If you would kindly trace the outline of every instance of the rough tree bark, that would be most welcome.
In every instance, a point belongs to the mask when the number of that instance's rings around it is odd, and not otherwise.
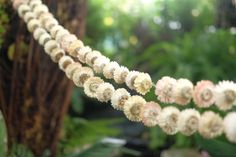
[[[0,51],[0,108],[4,116],[6,122],[8,137],[8,148],[11,149],[14,143],[23,144],[29,148],[34,153],[36,157],[40,157],[46,149],[51,152],[51,157],[55,157],[60,134],[60,130],[64,116],[70,103],[72,84],[65,76],[63,72],[59,70],[57,64],[53,63],[43,50],[27,31],[26,26],[11,7],[10,1],[5,1],[5,7],[10,19],[9,25],[4,37],[4,43]],[[73,33],[77,34],[80,38],[84,35],[86,11],[86,0],[81,0],[73,1],[63,0],[59,1],[55,0],[45,0],[44,2],[48,5],[51,11],[63,25]],[[11,58],[9,54],[14,54]]]

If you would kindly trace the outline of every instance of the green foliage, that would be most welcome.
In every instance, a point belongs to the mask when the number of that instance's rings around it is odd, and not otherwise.
[[[5,32],[5,28],[9,20],[9,19],[5,11],[4,5],[3,4],[7,2],[1,1],[0,2],[0,49],[3,42],[3,35]]]
[[[2,157],[6,157],[8,153],[8,156],[11,157],[34,157],[34,156],[30,150],[26,147],[24,145],[16,144],[13,145],[11,151],[9,152],[7,152],[7,134],[6,129],[5,122],[2,116],[1,111],[0,113],[0,156]],[[44,156],[42,157],[46,157],[48,156]]]
[[[61,143],[62,147],[66,153],[69,153],[74,151],[80,147],[85,145],[94,143],[100,140],[105,137],[110,136],[115,136],[119,134],[119,130],[111,126],[119,122],[121,122],[121,119],[108,119],[92,120],[88,120],[90,121],[80,118],[76,118],[66,117],[65,122],[64,137]]]
[[[119,153],[119,150],[121,146],[114,145],[110,144],[98,143],[93,144],[90,148],[89,148],[75,155],[68,156],[71,157],[108,157],[112,154],[116,154]]]
[[[73,157],[92,157],[90,156],[97,157],[109,157],[110,155],[115,153],[116,150],[117,152],[118,147],[108,144],[104,144],[98,143],[100,144],[95,144],[91,147],[88,149],[84,151],[83,151],[77,155],[70,156]]]
[[[236,144],[233,144],[228,142],[224,139],[214,139],[208,140],[210,139],[205,139],[198,135],[196,135],[197,144],[200,148],[201,147],[210,153],[212,157],[235,157],[236,155]]]
[[[5,156],[6,154],[6,143],[7,139],[6,130],[5,123],[1,113],[0,111],[0,156]]]
[[[145,51],[137,61],[138,62],[145,62],[149,61],[148,67],[153,71],[157,71],[159,73],[154,74],[154,78],[159,78],[165,75],[170,75],[177,78],[181,77],[185,77],[190,79],[196,82],[201,79],[209,79],[215,81],[223,79],[234,79],[235,75],[231,72],[231,68],[235,68],[236,64],[234,61],[236,54],[235,52],[236,48],[235,44],[236,38],[235,36],[231,34],[226,30],[218,30],[214,33],[203,32],[201,33],[191,33],[185,34],[182,38],[178,38],[171,42],[163,42],[156,44],[152,45],[148,48]],[[228,63],[223,65],[220,63]]]
[[[175,135],[176,141],[176,143],[175,141],[174,147],[181,148],[185,148],[192,147],[193,141],[192,139],[188,137],[181,134],[182,133],[177,133],[176,137]]]
[[[15,144],[11,150],[9,157],[34,157],[33,153],[26,147],[23,145],[21,145]]]
[[[83,102],[81,89],[80,91],[78,88],[74,88],[72,94],[72,98],[71,102],[72,100],[71,104],[73,109],[76,113],[82,113],[83,111]]]
[[[212,25],[214,21],[214,0],[207,1],[203,0],[181,0],[177,1],[169,0],[164,0],[166,1],[161,1],[159,5],[163,7],[159,12],[160,17],[163,18],[164,22],[163,26],[167,28],[169,28],[165,26],[167,26],[169,21],[177,21],[181,23],[181,32],[183,33],[191,31],[193,29],[200,29],[200,30],[204,29],[204,26]]]
[[[150,141],[149,145],[151,149],[155,149],[161,147],[165,144],[167,137],[167,135],[158,127],[154,127],[149,129],[150,133],[149,131],[150,137]]]
[[[123,147],[122,145],[109,143],[99,142],[92,144],[90,147],[78,153],[68,155],[65,157],[111,157],[111,155],[114,156],[119,156],[123,153],[128,154],[126,155],[131,155],[135,157],[136,156],[140,156],[140,153],[134,150],[128,149]]]
[[[14,144],[9,153],[8,152],[8,157],[35,157],[33,153],[25,146],[21,144]],[[50,152],[47,150],[46,149],[43,153],[42,157],[50,157]]]
[[[28,50],[29,46],[23,41],[22,41],[18,43],[18,49],[20,49],[22,53],[19,53],[19,57],[25,57],[25,56],[28,52]],[[17,52],[15,46],[15,44],[11,44],[8,48],[8,49],[7,53],[8,57],[9,60],[13,60],[15,52]]]

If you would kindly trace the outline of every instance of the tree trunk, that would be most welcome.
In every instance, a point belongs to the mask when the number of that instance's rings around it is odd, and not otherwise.
[[[236,1],[234,0],[217,0],[216,3],[216,23],[217,27],[221,28],[225,28],[236,27],[236,11],[235,9],[236,5]]]
[[[27,32],[25,23],[20,19],[15,11],[14,12],[9,1],[5,1],[4,7],[10,19],[4,38],[4,43],[0,50],[0,108],[6,122],[8,137],[8,148],[11,149],[14,144],[23,144],[29,148],[34,153],[36,157],[40,157],[46,149],[51,152],[51,157],[55,157],[58,143],[60,135],[60,131],[64,116],[67,111],[71,98],[72,84],[59,69],[57,64],[53,63],[36,41],[32,37],[32,35]],[[55,15],[61,24],[62,24],[73,33],[77,34],[81,38],[84,34],[86,11],[86,0],[69,1],[65,0],[60,1],[54,0],[46,0],[45,2],[49,7],[50,11]]]

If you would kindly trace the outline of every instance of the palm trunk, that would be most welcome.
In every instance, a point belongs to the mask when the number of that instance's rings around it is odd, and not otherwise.
[[[57,146],[60,136],[60,131],[64,116],[67,111],[71,98],[72,84],[65,76],[63,72],[59,70],[57,64],[53,63],[36,41],[32,37],[32,35],[27,32],[25,24],[23,22],[12,9],[10,4],[6,1],[4,5],[10,19],[9,26],[5,34],[3,46],[1,47],[0,54],[0,108],[6,121],[8,137],[8,148],[11,149],[14,144],[23,144],[29,148],[34,153],[36,157],[40,157],[46,149],[51,151],[51,157],[56,157]],[[56,17],[60,17],[59,21],[68,29],[72,32],[82,37],[84,33],[86,10],[86,0],[71,1],[65,0],[59,2],[56,0],[48,0],[45,2]],[[13,54],[12,58],[10,54]]]

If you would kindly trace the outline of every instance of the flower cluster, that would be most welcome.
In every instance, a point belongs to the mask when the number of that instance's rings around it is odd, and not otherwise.
[[[187,136],[191,135],[197,131],[205,138],[214,138],[221,135],[224,132],[229,141],[236,143],[236,125],[234,122],[236,116],[235,112],[228,113],[223,120],[219,115],[212,111],[206,111],[201,115],[196,109],[186,109],[182,111],[172,106],[168,106],[163,108],[157,103],[152,101],[148,102],[141,96],[137,95],[131,96],[129,92],[123,88],[115,89],[112,84],[106,82],[99,77],[95,76],[96,73],[102,73],[106,79],[113,79],[118,84],[124,83],[131,89],[136,90],[139,94],[144,95],[152,88],[153,83],[149,74],[136,71],[129,71],[126,67],[122,66],[106,57],[102,55],[99,51],[93,50],[88,46],[84,46],[83,42],[78,39],[75,35],[69,33],[69,31],[62,27],[49,11],[48,7],[43,4],[41,0],[13,0],[13,6],[17,11],[19,15],[27,24],[27,28],[33,35],[34,39],[38,41],[44,48],[46,54],[49,55],[53,62],[58,63],[60,69],[65,72],[66,76],[74,82],[76,86],[84,88],[84,92],[88,97],[95,98],[102,102],[106,102],[110,101],[113,108],[123,111],[125,115],[130,121],[141,122],[146,126],[151,127],[159,125],[166,134],[172,135],[179,132]],[[160,101],[164,103],[176,103],[180,105],[187,105],[193,99],[196,105],[203,108],[208,107],[215,103],[218,108],[222,110],[227,110],[231,109],[236,100],[236,84],[231,81],[223,81],[215,85],[210,81],[204,80],[197,83],[195,87],[189,80],[183,78],[176,80],[167,76],[157,81],[155,93]],[[77,58],[80,62],[74,62],[70,55]],[[93,68],[81,66],[83,62]],[[67,56],[67,52],[70,56]]]
[[[187,136],[190,136],[191,135],[198,130],[198,128],[200,120],[200,113],[194,109],[185,109],[187,110],[183,110],[180,114],[178,124],[178,128],[181,133]]]
[[[28,23],[29,30],[34,33],[35,38],[41,38],[40,43],[44,44],[45,40],[47,41],[50,37],[42,28],[38,28],[39,25],[46,29],[57,42],[53,41],[47,42],[45,49],[47,53],[51,54],[55,61],[57,57],[64,54],[61,51],[56,54],[48,53],[60,44],[63,50],[72,56],[78,58],[80,62],[85,63],[93,68],[96,73],[101,73],[108,79],[113,79],[118,84],[126,83],[129,88],[136,90],[140,94],[145,95],[152,87],[152,81],[149,74],[136,71],[129,71],[126,67],[122,66],[106,57],[102,55],[100,51],[93,50],[88,46],[84,46],[83,42],[74,35],[69,33],[69,31],[60,25],[53,15],[49,13],[49,9],[43,4],[41,0],[19,0],[13,4],[18,10],[19,15]],[[180,105],[187,105],[192,99],[198,107],[208,107],[214,103],[222,110],[227,110],[232,108],[232,106],[236,99],[236,86],[233,82],[225,81],[219,83],[216,87],[211,81],[199,81],[195,87],[188,79],[182,79],[176,80],[170,77],[164,77],[158,81],[157,81],[155,93],[160,101],[164,103],[176,103]]]
[[[222,81],[215,85],[210,81],[206,80],[204,80],[197,82],[196,86],[194,87],[192,83],[188,80],[186,79],[180,79],[176,80],[173,78],[166,76],[157,81],[156,86],[155,94],[157,95],[158,100],[159,100],[164,103],[175,103],[181,105],[186,105],[193,99],[194,103],[199,107],[201,108],[205,108],[209,107],[215,103],[215,104],[219,109],[224,111],[227,110],[231,109],[233,105],[236,101],[236,83],[235,83],[231,81]]]
[[[217,114],[211,111],[206,111],[208,112],[203,113],[200,120],[199,127],[199,133],[205,138],[214,138],[222,134],[223,132],[223,121],[221,117]]]
[[[25,2],[25,4],[20,5],[20,2],[15,2],[14,0],[14,5],[17,10],[18,8],[19,15],[25,19],[31,18],[28,22],[27,20],[28,26],[30,32],[34,32],[40,25],[47,30],[56,41],[54,41],[48,45],[46,49],[48,53],[49,51],[55,47],[55,43],[60,45],[62,49],[70,55],[77,58],[81,62],[86,64],[93,68],[96,73],[102,73],[105,77],[109,79],[113,79],[118,84],[126,83],[126,85],[132,89],[136,90],[140,94],[145,95],[152,87],[152,81],[150,76],[146,73],[137,72],[137,78],[131,79],[128,77],[130,72],[125,66],[121,66],[117,63],[112,61],[108,58],[102,55],[100,51],[93,50],[88,46],[84,46],[83,42],[74,35],[70,34],[68,30],[62,27],[51,13],[49,13],[49,9],[43,4],[41,0],[30,0],[32,1],[20,0]],[[46,32],[41,30],[37,30],[35,34],[36,39],[37,38]],[[51,37],[47,33],[42,39],[42,45],[44,41]],[[29,12],[31,10],[33,11],[26,15],[25,12]]]
[[[225,116],[223,124],[224,126],[224,131],[226,136],[229,141],[236,143],[236,125],[235,121],[236,117],[236,112],[230,112],[232,113],[228,113],[226,117]]]
[[[160,105],[154,102],[147,102],[143,108],[142,109],[141,113],[142,121],[145,126],[152,127],[158,125],[158,116],[159,116],[161,112],[161,108]]]

